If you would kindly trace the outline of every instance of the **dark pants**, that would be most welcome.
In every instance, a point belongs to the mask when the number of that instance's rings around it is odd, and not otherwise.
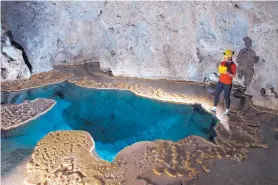
[[[232,88],[232,84],[225,84],[221,82],[217,82],[219,83],[217,84],[215,93],[214,106],[218,106],[217,105],[219,101],[219,97],[221,93],[223,90],[224,88],[224,96],[226,108],[229,109],[230,107],[230,93]]]

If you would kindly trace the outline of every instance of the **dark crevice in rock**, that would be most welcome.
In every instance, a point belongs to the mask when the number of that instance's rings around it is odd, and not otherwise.
[[[1,67],[1,77],[4,79],[8,78],[7,77],[7,69],[3,67]],[[2,57],[4,56],[5,57],[10,61],[15,61],[5,53],[3,52],[1,52],[3,56]],[[4,42],[3,43],[1,39],[1,42],[2,46]]]
[[[236,4],[235,3],[234,7],[240,9],[240,6]]]
[[[177,33],[179,32],[179,30],[175,30],[170,28],[167,29],[172,32]]]
[[[111,56],[114,57],[116,54],[116,52],[112,50],[111,52]]]
[[[62,60],[61,62],[64,64],[68,63],[67,62],[67,60]]]
[[[166,17],[162,14],[160,14],[159,17],[164,19]]]
[[[10,56],[3,52],[2,53],[8,60],[13,61],[14,61],[14,59],[10,57]]]
[[[264,96],[266,95],[266,90],[263,88],[261,88],[260,93],[263,97]]]
[[[271,93],[273,93],[275,96],[275,98],[278,98],[278,93],[276,91],[275,93],[275,88],[273,86],[271,89],[270,87]]]
[[[26,54],[23,47],[21,45],[14,41],[11,31],[9,31],[8,30],[7,35],[10,39],[11,44],[16,48],[22,51],[22,53],[23,59],[25,63],[30,71],[31,74],[32,72],[32,68],[31,63],[30,63]]]
[[[200,53],[200,49],[198,47],[197,49],[197,53],[196,53],[198,57],[199,61],[200,64],[203,60],[203,58]]]
[[[1,68],[1,75],[3,79],[6,79],[7,77],[7,69],[5,68]]]
[[[135,27],[135,24],[129,23],[126,25],[129,26]]]

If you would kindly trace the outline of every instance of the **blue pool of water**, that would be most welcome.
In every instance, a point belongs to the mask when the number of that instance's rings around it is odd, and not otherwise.
[[[13,100],[16,103],[20,103],[24,100],[31,100],[37,98],[49,98],[54,99],[58,102],[49,112],[35,120],[10,132],[10,138],[1,139],[8,145],[20,148],[31,148],[35,147],[36,143],[51,131],[60,130],[83,130],[89,132],[95,140],[97,154],[103,159],[110,161],[114,159],[118,152],[127,146],[140,141],[150,141],[158,139],[177,141],[190,135],[197,135],[212,141],[216,134],[213,128],[216,125],[217,119],[214,115],[208,113],[199,105],[187,105],[162,102],[138,96],[129,91],[115,90],[104,90],[83,88],[67,83],[60,83],[62,84],[51,85],[40,88],[24,91]]]

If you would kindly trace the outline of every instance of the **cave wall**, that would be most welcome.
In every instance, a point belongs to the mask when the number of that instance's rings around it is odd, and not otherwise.
[[[17,44],[12,40],[11,35],[10,33],[3,29],[1,29],[1,73],[0,80],[1,82],[13,80],[23,79],[27,79],[31,77],[31,72],[26,63],[28,62],[28,61],[24,59],[24,55],[23,51],[19,48],[17,48]]]
[[[114,75],[119,76],[150,78],[159,78],[183,80],[203,81],[206,74],[216,71],[216,66],[222,59],[222,52],[228,48],[235,51],[234,59],[238,66],[238,75],[234,81],[247,87],[247,91],[253,94],[255,103],[278,109],[278,98],[277,94],[278,88],[278,2],[108,2],[1,2],[2,8],[2,25],[13,34],[14,38],[24,49],[32,66],[34,73],[51,70],[53,65],[68,64],[99,61],[103,70],[111,70]]]

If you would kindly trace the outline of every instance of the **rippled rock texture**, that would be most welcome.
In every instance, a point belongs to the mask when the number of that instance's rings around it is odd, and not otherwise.
[[[102,167],[105,172],[108,163],[92,156],[90,152],[94,150],[94,144],[93,140],[89,134],[85,132],[81,131],[62,131],[58,132],[49,134],[38,143],[32,156],[32,161],[27,164],[27,171],[28,175],[25,179],[25,184],[35,185],[38,184],[82,184],[90,182],[89,184],[101,184],[102,181],[94,177],[102,173]],[[90,160],[86,160],[86,155],[90,156]],[[87,168],[91,165],[92,168]]]
[[[10,92],[10,91],[14,92],[29,89],[40,87],[50,84],[53,84],[65,81],[72,77],[74,75],[70,73],[63,73],[55,70],[51,70],[53,71],[43,72],[38,74],[32,75],[33,76],[29,79],[21,80],[17,80],[5,82],[1,83],[1,91],[6,92]]]
[[[278,54],[277,50],[278,46],[278,23],[277,2],[2,2],[2,14],[3,24],[7,29],[12,31],[16,41],[22,45],[26,52],[35,73],[51,70],[53,65],[81,63],[99,60],[103,70],[110,71],[117,76],[172,79],[202,81],[207,74],[216,71],[217,64],[222,58],[222,53],[225,49],[229,48],[235,51],[235,60],[238,65],[238,76],[236,81],[247,86],[247,92],[254,94],[254,103],[278,109],[278,99],[277,94],[278,88],[277,77],[278,66],[277,62]]]
[[[35,119],[41,115],[44,114],[50,110],[55,104],[55,100],[47,99],[38,99],[40,98],[30,101],[25,101],[22,103],[18,105],[10,104],[6,104],[1,106],[1,130],[9,130],[18,127]]]

